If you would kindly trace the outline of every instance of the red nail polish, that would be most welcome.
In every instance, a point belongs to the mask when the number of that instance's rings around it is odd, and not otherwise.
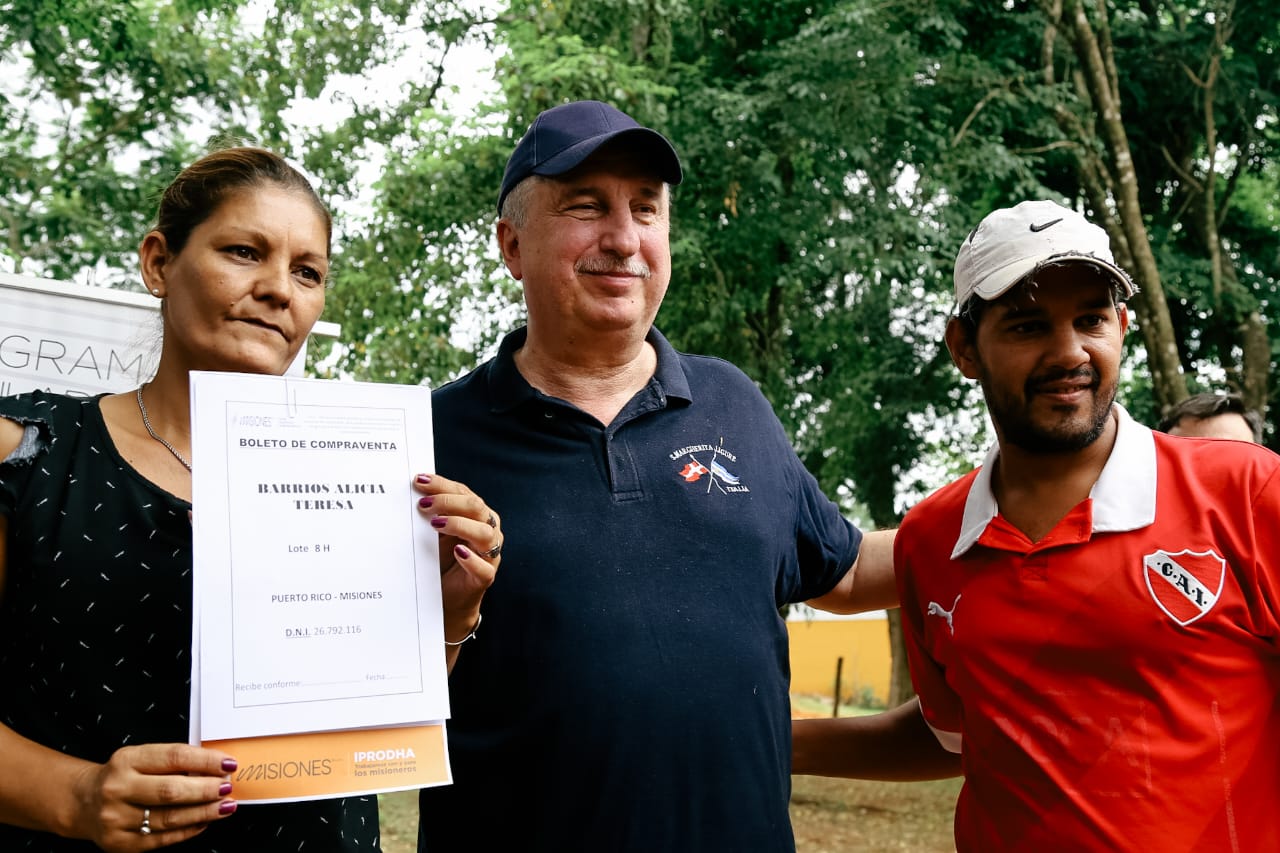
[[[222,760],[221,765],[221,769],[225,772],[232,772],[236,770],[238,766],[237,761],[233,758],[227,758]]]
[[[223,801],[219,806],[218,811],[220,815],[228,815],[233,813],[236,811],[238,804],[232,800]]]
[[[431,519],[430,524],[437,529],[441,529],[445,527],[447,523],[447,518],[440,516],[438,516]]]
[[[415,481],[419,484],[425,485],[429,483],[431,479],[430,475],[424,474],[418,474]]]
[[[460,544],[455,547],[455,554],[461,559],[466,559],[471,556],[471,552],[463,545]]]
[[[419,499],[418,503],[420,507],[427,508],[431,507],[433,503],[433,496],[424,496]]]
[[[218,792],[219,796],[225,797],[231,792],[232,788],[232,784],[229,782],[224,782],[220,787]]]

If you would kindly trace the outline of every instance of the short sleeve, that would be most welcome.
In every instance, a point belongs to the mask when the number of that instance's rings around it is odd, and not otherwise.
[[[0,417],[26,426],[22,440],[16,449],[0,462],[0,514],[10,516],[14,513],[39,458],[47,452],[52,442],[52,431],[48,421],[40,410],[45,404],[39,397],[28,394],[11,397],[0,398]]]
[[[862,532],[844,517],[838,506],[823,493],[816,480],[795,456],[794,461],[797,484],[797,515],[796,530],[798,573],[795,586],[784,600],[788,602],[806,601],[827,594],[840,582],[856,560],[862,540]]]
[[[1273,648],[1280,648],[1280,464],[1276,464],[1273,455],[1269,454],[1251,479],[1252,522],[1249,528],[1252,540],[1246,546],[1252,559],[1252,577],[1243,582],[1252,622],[1256,631],[1270,642]]]

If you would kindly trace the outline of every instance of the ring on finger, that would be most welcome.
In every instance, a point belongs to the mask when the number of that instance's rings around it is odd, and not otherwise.
[[[150,823],[151,809],[143,807],[143,816],[141,825],[138,830],[141,835],[151,835],[153,830]]]
[[[492,511],[489,515],[488,522],[489,526],[496,529],[498,522],[496,516]]]
[[[492,548],[482,554],[482,555],[488,559],[492,559],[498,556],[502,553],[503,546],[501,542]]]

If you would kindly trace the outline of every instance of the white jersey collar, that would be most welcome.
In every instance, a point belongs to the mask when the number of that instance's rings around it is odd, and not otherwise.
[[[1154,523],[1156,502],[1156,466],[1155,443],[1150,429],[1134,421],[1123,407],[1117,403],[1112,406],[1118,429],[1115,442],[1107,462],[1091,491],[1093,532],[1115,532],[1139,529]],[[972,483],[966,500],[960,535],[951,554],[953,560],[972,548],[998,511],[991,485],[991,471],[1000,451],[998,441],[988,452]]]

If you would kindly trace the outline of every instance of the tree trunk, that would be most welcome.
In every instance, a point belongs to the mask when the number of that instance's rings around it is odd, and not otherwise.
[[[1271,345],[1264,320],[1257,310],[1251,312],[1242,320],[1239,329],[1242,347],[1241,370],[1241,394],[1247,407],[1265,416],[1269,392],[1268,383],[1271,366]]]
[[[1112,52],[1104,2],[1098,4],[1099,29],[1094,30],[1081,0],[1069,3],[1061,23],[1082,70],[1083,94],[1091,103],[1111,165],[1109,173],[1087,163],[1093,140],[1083,135],[1080,125],[1073,126],[1081,152],[1081,180],[1106,181],[1108,194],[1114,201],[1114,215],[1108,207],[1095,208],[1094,213],[1106,227],[1122,261],[1143,292],[1133,303],[1139,314],[1158,408],[1163,409],[1186,397],[1188,392],[1180,362],[1177,341],[1140,205],[1136,175],[1119,102]]]
[[[899,609],[888,610],[888,625],[892,660],[889,686],[888,707],[896,707],[915,695],[910,675],[907,659],[901,613]]]

